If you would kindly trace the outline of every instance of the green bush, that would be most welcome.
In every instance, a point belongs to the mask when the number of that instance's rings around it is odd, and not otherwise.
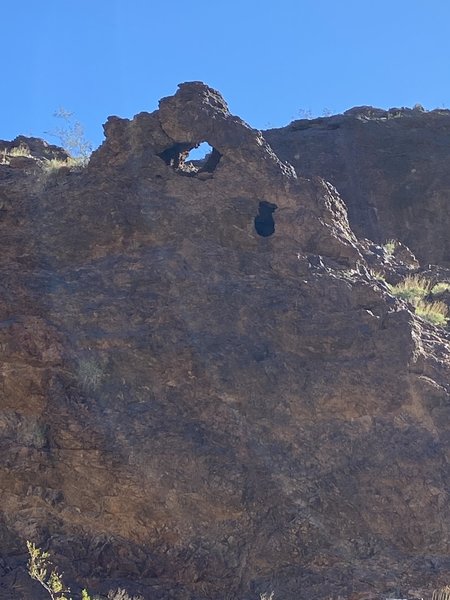
[[[387,240],[383,246],[383,248],[387,254],[391,256],[395,254],[395,251],[398,245],[398,241],[394,239],[389,239],[391,240]]]
[[[70,589],[65,586],[62,579],[62,575],[57,572],[49,559],[49,553],[41,551],[34,543],[27,541],[27,546],[30,558],[28,562],[28,572],[31,578],[39,582],[48,593],[52,600],[73,600],[66,594],[70,594]],[[91,600],[86,590],[82,591],[82,600]]]
[[[29,554],[28,568],[28,572],[31,578],[39,582],[49,595],[52,600],[72,600],[69,588],[65,586],[61,575],[53,566],[50,560],[48,552],[44,552],[33,543],[27,540],[27,546]],[[142,596],[136,596],[130,597],[124,589],[119,588],[115,591],[108,592],[108,600],[143,600]],[[98,597],[91,597],[86,589],[83,589],[81,593],[81,600],[99,600]]]
[[[408,276],[402,281],[395,285],[389,285],[390,292],[395,296],[409,302],[414,306],[416,314],[434,325],[445,326],[448,321],[448,310],[446,304],[440,301],[431,302],[426,300],[426,296],[437,288],[442,284],[437,283],[434,287],[429,280],[418,275]]]
[[[408,301],[414,305],[425,298],[431,290],[432,285],[430,281],[417,275],[412,275],[407,277],[396,285],[391,285],[390,290],[393,295]]]
[[[29,157],[30,155],[30,151],[28,147],[23,144],[20,144],[19,146],[11,148],[8,152],[9,155],[13,157]]]
[[[450,283],[446,282],[438,282],[433,286],[432,290],[431,290],[433,294],[438,294],[442,293],[446,291],[450,291]]]
[[[415,307],[416,314],[435,325],[442,326],[446,326],[448,319],[448,311],[447,307],[445,303],[440,301],[432,302],[419,301]]]
[[[65,160],[57,159],[48,159],[43,163],[43,167],[45,172],[50,173],[57,171],[64,167],[71,169],[84,166],[84,159],[81,159],[69,157],[69,158]]]

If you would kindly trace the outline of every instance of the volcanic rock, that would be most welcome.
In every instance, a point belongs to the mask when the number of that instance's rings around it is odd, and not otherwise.
[[[264,132],[264,136],[281,159],[289,161],[300,174],[321,176],[335,185],[347,204],[351,227],[357,235],[381,243],[393,238],[405,243],[423,264],[432,263],[450,267],[450,248],[448,199],[450,195],[450,177],[448,167],[450,160],[450,110],[438,109],[427,112],[419,104],[412,109],[405,108],[384,110],[370,107],[356,107],[340,115],[293,122],[286,127]]]
[[[374,241],[358,240],[349,225],[345,205],[334,186],[317,176],[305,178],[276,154],[262,135],[231,114],[219,93],[199,82],[181,84],[175,96],[161,100],[159,110],[129,119],[110,118],[105,127],[106,139],[83,170],[57,169],[18,169],[0,164],[0,230],[2,235],[0,325],[1,380],[0,395],[0,599],[39,597],[40,589],[26,576],[26,539],[49,551],[75,592],[86,585],[95,594],[120,586],[151,599],[252,599],[273,591],[276,598],[381,597],[395,593],[420,594],[448,582],[450,525],[448,502],[450,333],[418,318],[410,305],[393,297],[368,263],[409,271],[417,266],[387,256]],[[189,162],[189,150],[205,140],[214,149],[201,165]]]

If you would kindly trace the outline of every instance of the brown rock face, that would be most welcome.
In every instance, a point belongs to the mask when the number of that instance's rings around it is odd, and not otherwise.
[[[382,243],[391,238],[397,239],[409,246],[421,262],[450,266],[450,249],[448,200],[450,196],[450,178],[448,166],[450,159],[450,110],[438,110],[424,112],[422,108],[381,110],[368,107],[359,107],[329,118],[295,121],[285,128],[266,131],[263,135],[281,159],[290,161],[299,174],[320,175],[337,187],[348,207],[350,224],[357,235]]]
[[[105,127],[106,139],[84,170],[44,172],[38,162],[18,168],[0,164],[1,283],[0,326],[1,379],[0,394],[0,598],[24,600],[39,594],[25,574],[25,539],[50,549],[75,592],[82,584],[99,593],[119,585],[153,599],[252,599],[272,590],[278,598],[368,597],[392,593],[418,593],[448,582],[450,525],[447,493],[449,476],[449,332],[424,323],[372,276],[366,265],[385,260],[376,245],[358,241],[349,226],[344,205],[335,189],[320,178],[302,179],[274,153],[263,137],[231,114],[219,93],[200,83],[182,84],[176,95],[162,100],[158,112],[139,114],[131,121],[111,117]],[[188,150],[204,140],[214,148],[210,156],[198,164],[189,161]],[[411,268],[391,261],[391,270]]]

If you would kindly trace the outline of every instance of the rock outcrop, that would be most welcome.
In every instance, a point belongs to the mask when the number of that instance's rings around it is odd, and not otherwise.
[[[411,248],[422,263],[441,264],[450,267],[449,213],[450,181],[448,166],[450,159],[450,110],[438,109],[428,112],[418,105],[412,109],[407,108],[384,110],[367,107],[353,108],[340,115],[309,120],[305,119],[292,122],[289,126],[264,132],[265,137],[280,158],[289,161],[298,172],[307,176],[319,175],[335,185],[344,199],[349,211],[349,221],[356,234],[380,243],[393,238],[401,241]]]
[[[219,93],[201,83],[182,84],[175,96],[161,100],[158,112],[138,114],[133,120],[110,118],[105,127],[106,138],[85,169],[44,170],[43,158],[16,167],[0,164],[0,228],[2,236],[0,326],[1,379],[0,396],[0,598],[24,600],[40,593],[26,575],[25,540],[50,550],[75,592],[81,584],[100,594],[119,585],[153,599],[252,599],[274,590],[276,598],[375,597],[397,593],[418,594],[448,582],[450,525],[448,503],[450,334],[416,317],[411,306],[391,296],[385,283],[374,276],[374,268],[393,274],[418,269],[405,250],[401,262],[368,240],[358,240],[347,222],[346,208],[335,188],[318,177],[304,178],[277,155],[260,134],[231,114]],[[202,163],[190,162],[188,151],[204,140],[214,149]]]

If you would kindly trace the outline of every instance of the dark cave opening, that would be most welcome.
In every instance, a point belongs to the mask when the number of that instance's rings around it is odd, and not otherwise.
[[[194,176],[204,173],[213,173],[220,161],[222,154],[205,140],[195,145],[184,143],[178,143],[158,154],[163,161],[181,175]]]
[[[259,204],[258,213],[254,219],[254,224],[256,231],[260,236],[265,237],[269,237],[274,233],[275,229],[275,224],[273,216],[274,211],[278,208],[277,205],[266,201],[260,201]]]

